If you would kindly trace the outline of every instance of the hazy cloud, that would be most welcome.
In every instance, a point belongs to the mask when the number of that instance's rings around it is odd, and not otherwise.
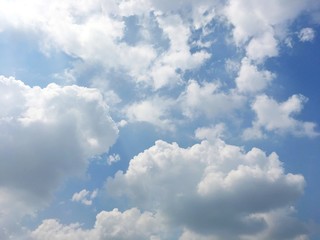
[[[315,36],[315,31],[311,28],[305,28],[301,29],[298,35],[300,41],[303,42],[312,42],[314,40]]]

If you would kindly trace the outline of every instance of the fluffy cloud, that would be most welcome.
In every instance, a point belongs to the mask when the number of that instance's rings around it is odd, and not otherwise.
[[[234,27],[233,31],[233,35],[234,39],[237,44],[243,43],[252,37],[259,37],[267,32],[272,33],[273,27],[278,25],[285,24],[299,15],[302,11],[306,9],[307,5],[307,1],[295,0],[291,1],[283,0],[279,1],[275,0],[266,1],[260,0],[257,1],[253,0],[231,0],[225,9],[225,13],[228,18],[230,22]]]
[[[183,19],[177,14],[166,14],[155,8],[162,8],[163,4],[156,1],[120,1],[116,4],[97,0],[93,1],[58,1],[46,3],[37,0],[33,0],[26,4],[21,1],[12,2],[4,1],[1,5],[0,13],[3,31],[22,30],[38,37],[41,49],[45,54],[49,55],[56,50],[64,52],[70,56],[80,60],[88,67],[99,67],[107,72],[115,70],[122,71],[129,75],[135,82],[142,82],[157,89],[178,83],[181,76],[176,72],[195,69],[210,57],[209,53],[203,50],[191,52],[190,40],[192,25]],[[126,36],[127,32],[126,17],[134,15],[139,21],[139,25],[132,27],[140,37],[139,41],[133,43],[126,40],[132,36]],[[202,13],[198,17],[196,25],[200,28],[212,20],[213,14],[207,14],[207,9],[211,9],[210,4],[199,5]],[[153,36],[155,31],[160,34],[161,38]],[[150,12],[149,19],[145,20],[145,14]],[[24,8],[16,8],[20,3]],[[157,24],[152,25],[149,21],[153,21]],[[163,42],[168,42],[169,48]],[[176,2],[179,7],[181,2]]]
[[[87,79],[82,83],[106,89],[104,99],[97,90],[74,86],[62,87],[52,84],[44,88],[30,87],[12,78],[0,77],[0,157],[5,160],[0,162],[0,239],[9,239],[19,224],[18,220],[27,214],[31,215],[47,204],[56,187],[68,177],[83,173],[90,157],[106,152],[115,141],[118,131],[116,125],[109,116],[106,101],[111,105],[120,103],[122,82],[128,88],[127,82],[113,81],[130,78],[136,84],[145,85],[138,100],[130,95],[122,99],[131,103],[117,112],[127,119],[118,123],[119,128],[130,122],[146,122],[167,130],[175,130],[176,116],[184,115],[190,121],[206,116],[203,122],[232,116],[235,111],[242,110],[247,100],[246,95],[260,93],[266,89],[275,77],[271,71],[267,71],[262,64],[268,58],[277,56],[280,51],[281,41],[287,37],[287,26],[315,0],[228,0],[121,0],[115,1],[59,0],[46,2],[39,0],[1,0],[0,5],[0,31],[17,32],[28,35],[31,39],[37,38],[42,52],[49,56],[57,51],[67,54],[73,62],[71,69],[66,69],[64,74],[55,74],[74,83],[78,74]],[[302,176],[285,172],[277,156],[273,153],[268,156],[261,150],[254,148],[247,153],[240,147],[228,145],[222,141],[225,125],[220,124],[210,127],[198,128],[195,132],[195,139],[206,140],[187,149],[161,141],[132,159],[126,172],[119,172],[107,181],[109,194],[129,197],[130,206],[137,205],[141,210],[134,208],[121,212],[117,210],[99,213],[94,227],[86,230],[79,224],[64,225],[53,219],[46,220],[30,235],[32,239],[60,240],[65,239],[166,239],[166,235],[173,227],[176,232],[174,239],[186,240],[199,239],[207,240],[220,239],[263,240],[306,239],[306,227],[295,218],[292,204],[303,193],[304,181]],[[295,115],[300,112],[306,99],[297,94],[282,103],[262,94],[251,104],[256,117],[251,127],[244,131],[244,139],[264,138],[267,132],[288,133],[313,137],[318,135],[315,123],[296,120]],[[236,89],[228,89],[228,84],[204,81],[219,76],[205,75],[193,73],[210,59],[207,70],[214,67],[221,51],[210,46],[220,39],[220,30],[230,31],[238,52],[234,51],[232,57],[243,60],[239,66],[230,61],[226,65],[233,74],[239,73],[235,79]],[[90,205],[96,194],[84,189],[72,196],[72,200]],[[304,28],[297,35],[301,41],[313,41],[315,34],[312,28]],[[110,155],[107,160],[110,164],[120,159],[119,155]],[[224,19],[231,24],[231,29],[221,23]],[[164,226],[160,217],[164,216],[169,225]],[[90,78],[103,72],[104,78]],[[199,79],[188,81],[190,76]],[[231,56],[227,50],[226,57]]]
[[[163,230],[162,229],[161,221],[155,215],[150,212],[141,213],[138,209],[134,208],[121,212],[116,208],[109,212],[105,211],[101,212],[97,215],[95,224],[93,229],[86,230],[82,229],[80,224],[63,225],[54,219],[45,220],[38,228],[31,233],[31,240],[76,240],[80,239],[89,240],[99,240],[106,239],[125,240],[129,239],[136,240],[160,240],[159,235]]]
[[[220,86],[218,83],[212,83],[206,82],[201,85],[197,82],[193,80],[190,80],[185,91],[181,94],[180,99],[184,114],[191,118],[196,117],[203,114],[210,118],[219,117],[223,115],[227,114],[243,106],[245,98],[232,92],[228,93],[219,90]]]
[[[180,148],[176,143],[170,144],[163,141],[157,141],[155,145],[141,153],[132,159],[126,172],[119,171],[114,178],[108,178],[107,187],[109,193],[115,196],[127,196],[132,202],[142,209],[156,211],[162,214],[172,226],[185,228],[189,234],[185,233],[181,239],[198,239],[194,236],[201,235],[211,236],[209,239],[255,239],[259,236],[265,236],[260,239],[290,239],[305,234],[306,230],[303,224],[297,220],[289,222],[279,222],[277,226],[270,220],[275,212],[282,218],[289,217],[285,210],[303,193],[304,185],[304,178],[300,175],[290,173],[286,174],[275,152],[268,156],[260,149],[254,148],[245,153],[240,147],[225,144],[222,140],[217,139],[211,142],[204,141],[189,148]],[[281,232],[271,230],[276,226],[278,230],[285,226],[287,227]],[[298,229],[293,234],[288,231],[293,228]],[[283,234],[288,234],[289,238],[282,238]]]
[[[285,133],[290,133],[299,136],[303,136],[314,137],[320,134],[315,130],[316,124],[312,122],[305,122],[297,120],[292,116],[299,113],[300,113],[303,107],[303,105],[307,100],[304,96],[300,95],[293,95],[286,101],[279,103],[273,99],[265,95],[261,95],[256,98],[252,105],[252,108],[256,114],[256,119],[253,123],[253,127],[245,130],[244,133],[244,138],[247,139],[255,138],[259,138],[263,136],[262,130],[271,131],[282,134]]]
[[[85,189],[84,189],[77,193],[74,193],[71,200],[75,202],[80,202],[85,205],[92,205],[93,198],[94,199],[95,199],[98,193],[97,189],[92,192],[89,191]]]
[[[252,60],[262,63],[265,59],[277,56],[279,52],[279,41],[286,41],[288,33],[288,27],[293,20],[309,8],[309,4],[313,1],[293,0],[294,1],[283,0],[279,1],[275,0],[266,1],[260,0],[230,0],[224,9],[224,13],[229,23],[233,26],[232,35],[235,44],[240,47],[244,48],[246,52],[246,56]]]
[[[314,40],[315,36],[315,31],[311,28],[305,28],[301,29],[298,35],[300,41],[303,42],[312,42]]]
[[[245,58],[242,61],[241,66],[236,79],[237,88],[238,88],[240,92],[255,92],[263,90],[267,87],[270,82],[274,79],[275,75],[269,71],[265,70],[259,71],[256,65],[252,64],[249,59]]]
[[[218,138],[222,138],[225,130],[226,128],[225,124],[221,123],[218,124],[212,127],[207,127],[197,128],[195,132],[195,137],[200,140],[212,140],[212,141]]]
[[[61,87],[52,83],[45,88],[31,87],[13,78],[6,78],[2,76],[0,80],[0,101],[1,105],[0,116],[0,154],[1,158],[0,165],[0,191],[2,197],[0,203],[1,210],[0,221],[22,216],[25,214],[29,214],[45,205],[58,185],[68,177],[74,176],[83,173],[88,163],[88,159],[92,156],[104,153],[115,142],[118,132],[114,122],[108,114],[108,108],[98,90],[75,86]]]
[[[126,108],[125,112],[130,122],[146,122],[157,126],[163,129],[170,130],[174,130],[174,126],[173,122],[169,119],[169,113],[171,108],[174,103],[173,100],[160,97],[156,97],[144,100],[140,102],[134,103],[130,105]]]
[[[40,1],[34,0],[26,4],[22,1],[17,1],[13,3],[8,1],[3,2],[1,8],[1,19],[4,24],[3,29],[9,31],[13,27],[18,30],[23,30],[39,38],[41,50],[49,56],[53,50],[61,51],[75,58],[80,59],[89,66],[101,66],[107,70],[114,69],[120,69],[125,71],[132,76],[136,76],[147,70],[150,63],[156,56],[156,52],[150,44],[146,43],[138,43],[132,46],[123,41],[125,33],[125,23],[123,18],[119,17],[113,17],[117,7],[112,4],[97,0],[93,1],[57,1],[48,3],[44,3]],[[22,7],[16,7],[20,4]]]
[[[181,113],[191,119],[196,118],[203,115],[209,118],[221,118],[227,114],[229,114],[239,109],[244,105],[246,98],[238,94],[234,91],[225,92],[220,89],[220,83],[214,82],[205,82],[201,84],[194,80],[190,80],[187,85],[184,91],[178,96],[177,101],[172,98],[155,96],[155,97],[143,100],[132,104],[126,107],[125,111],[124,111],[129,121],[134,122],[146,122],[167,130],[175,130],[175,124],[180,122],[179,121],[173,122],[173,112],[180,114]]]
[[[278,50],[277,41],[273,35],[273,34],[269,32],[265,32],[264,34],[258,37],[252,39],[249,43],[246,48],[247,55],[251,60],[255,60],[256,61],[261,62],[266,58],[274,57],[278,55]]]

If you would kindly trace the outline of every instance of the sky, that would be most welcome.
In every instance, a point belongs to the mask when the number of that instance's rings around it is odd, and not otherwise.
[[[58,0],[52,1],[30,0],[0,0],[0,239],[27,240],[223,240],[315,240],[320,238],[320,191],[318,185],[320,181],[320,93],[320,2],[316,0],[100,0]]]

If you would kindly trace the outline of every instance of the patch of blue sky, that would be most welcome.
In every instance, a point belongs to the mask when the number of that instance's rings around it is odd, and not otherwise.
[[[125,28],[124,35],[120,41],[125,43],[131,46],[135,46],[139,44],[143,44],[145,41],[150,42],[155,49],[159,51],[167,50],[169,47],[169,42],[167,38],[163,34],[163,30],[159,26],[154,13],[150,13],[149,18],[145,17],[146,18],[140,18],[135,15],[124,17]]]
[[[1,55],[0,62],[0,71],[2,75],[8,76],[13,76],[17,79],[19,79],[31,86],[39,86],[44,87],[53,82],[62,83],[61,79],[59,80],[54,75],[62,72],[67,68],[71,66],[71,57],[59,51],[55,51],[50,54],[50,56],[46,56],[39,48],[39,44],[34,35],[23,32],[19,32],[12,30],[8,31],[0,32],[0,51]]]
[[[188,71],[183,75],[187,79],[194,79],[200,82],[207,81],[205,82],[221,81],[221,88],[225,90],[235,87],[234,76],[229,74],[226,70],[226,64],[228,60],[240,63],[242,54],[235,46],[227,41],[228,34],[229,28],[220,22],[212,22],[208,28],[213,29],[203,37],[203,33],[199,30],[193,33],[191,39],[196,42],[199,41],[203,41],[204,44],[208,43],[208,46],[203,49],[209,52],[212,56],[197,69]],[[198,46],[194,46],[191,50],[191,52],[199,51],[202,48]]]

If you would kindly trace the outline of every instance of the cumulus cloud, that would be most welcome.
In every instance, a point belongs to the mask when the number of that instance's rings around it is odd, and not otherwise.
[[[252,0],[231,0],[225,8],[225,13],[230,23],[234,26],[233,33],[234,40],[238,44],[244,43],[253,37],[262,37],[265,33],[269,34],[273,32],[274,26],[286,24],[291,20],[298,16],[301,12],[307,8],[307,4],[305,1],[297,0],[290,1],[289,5],[287,1],[280,1],[275,0],[267,1],[260,0],[256,1]]]
[[[107,182],[108,193],[117,196],[125,196],[135,205],[148,211],[156,211],[162,214],[173,227],[185,228],[185,232],[180,239],[196,239],[196,235],[207,236],[211,239],[255,239],[264,234],[263,239],[282,239],[283,234],[287,234],[289,240],[304,234],[306,230],[302,224],[292,216],[294,221],[284,222],[278,221],[279,226],[275,226],[270,220],[276,211],[278,217],[291,218],[284,212],[303,192],[305,183],[303,176],[297,174],[285,173],[277,154],[273,153],[268,156],[260,149],[254,148],[246,153],[242,148],[227,144],[217,138],[214,142],[203,141],[188,148],[181,148],[176,143],[170,144],[163,141],[157,141],[155,145],[136,156],[132,159],[126,172],[119,171],[114,178],[109,178]],[[287,226],[282,232],[273,231],[274,227],[280,228]],[[288,232],[293,228],[298,229],[293,233]]]
[[[93,65],[97,66],[101,66],[107,70],[114,69],[120,69],[125,71],[132,76],[136,76],[147,70],[150,63],[156,56],[156,52],[150,44],[139,42],[132,46],[122,40],[125,33],[125,23],[122,17],[114,17],[113,13],[117,13],[118,6],[113,4],[97,0],[93,1],[82,1],[78,2],[70,1],[58,1],[47,3],[42,3],[41,1],[33,0],[25,4],[23,1],[11,2],[5,0],[1,7],[1,19],[4,23],[3,28],[8,31],[13,27],[16,29],[28,31],[29,34],[33,34],[38,38],[41,49],[45,54],[50,55],[52,51],[59,50],[73,57],[80,59],[89,66]]]
[[[267,58],[278,56],[279,52],[279,43],[283,41],[290,45],[288,39],[289,27],[293,20],[307,10],[309,10],[309,4],[313,1],[303,1],[299,0],[287,1],[285,0],[281,1],[273,0],[269,1],[257,0],[230,0],[224,8],[224,15],[233,28],[232,31],[232,39],[237,46],[244,49],[248,58],[262,64]]]
[[[315,31],[311,28],[305,28],[301,29],[298,35],[300,41],[303,42],[312,42],[314,40],[315,36]]]
[[[260,91],[265,89],[275,77],[275,74],[271,73],[270,71],[264,70],[260,71],[257,66],[251,63],[249,59],[245,58],[241,61],[241,66],[236,79],[235,80],[238,88],[240,92],[254,93],[255,92]]]
[[[0,140],[1,144],[0,149],[0,190],[2,198],[0,202],[1,212],[0,217],[1,221],[15,217],[15,212],[20,209],[17,217],[29,214],[45,205],[51,197],[52,193],[62,181],[69,177],[83,173],[91,156],[98,155],[106,152],[115,141],[118,133],[117,127],[109,115],[107,105],[98,90],[75,86],[61,87],[55,84],[51,84],[44,88],[27,86],[21,81],[0,76]]]
[[[44,3],[38,0],[31,0],[26,4],[22,0],[13,2],[5,0],[1,4],[0,12],[1,28],[4,31],[20,30],[34,35],[39,38],[42,51],[48,55],[55,50],[62,51],[70,56],[81,60],[88,66],[101,66],[106,72],[115,70],[122,71],[129,75],[133,81],[151,86],[156,90],[179,83],[185,71],[196,69],[211,57],[211,53],[201,48],[190,47],[197,41],[191,41],[193,30],[203,30],[201,35],[206,36],[206,26],[216,18],[223,16],[233,27],[232,31],[234,40],[237,45],[246,48],[247,56],[252,60],[259,61],[278,55],[278,40],[286,31],[277,29],[285,26],[306,8],[306,2],[299,0],[292,0],[289,5],[286,1],[279,2],[275,0],[269,1],[242,1],[233,0],[222,6],[223,1],[194,0],[180,1],[134,0],[127,1],[107,2],[98,0],[77,2],[60,0],[48,3]],[[140,39],[133,43],[127,42],[126,35],[127,26],[125,19],[131,15],[138,19],[139,24],[135,27]],[[181,14],[181,9],[188,14]]]
[[[269,97],[265,95],[261,95],[256,98],[252,105],[252,108],[256,114],[256,119],[253,123],[253,127],[245,130],[244,133],[244,138],[246,139],[259,138],[263,136],[262,130],[270,131],[281,134],[290,133],[294,135],[301,136],[315,137],[319,135],[315,128],[316,128],[316,124],[312,122],[307,122],[296,120],[293,116],[301,112],[303,108],[303,104],[307,101],[307,98],[301,95],[295,95],[291,96],[288,100],[280,103]]]
[[[58,1],[46,3],[36,0],[32,0],[26,4],[22,1],[11,2],[6,0],[1,4],[0,19],[3,25],[1,29],[12,32],[12,28],[25,31],[37,37],[42,51],[48,55],[57,50],[63,52],[72,57],[79,59],[87,66],[101,66],[106,72],[115,70],[122,71],[129,75],[133,81],[151,86],[156,90],[169,85],[174,85],[179,82],[180,76],[177,72],[195,69],[211,56],[204,50],[191,51],[189,40],[193,24],[186,21],[177,14],[166,14],[160,11],[157,7],[163,8],[163,4],[156,1],[121,1],[114,3],[97,0],[93,1],[81,1],[76,3],[72,1]],[[135,16],[140,22],[141,27],[137,26],[135,31],[139,32],[140,39],[134,43],[127,42],[126,35],[126,20],[127,16]],[[213,14],[207,14],[208,9],[212,9],[211,4],[195,5],[195,11],[201,11],[195,23],[198,28],[203,27],[213,18]],[[151,37],[155,32],[159,32],[162,37]],[[169,48],[163,46],[162,40],[168,42]],[[156,23],[156,28],[149,23],[150,19]],[[144,16],[148,13],[150,18],[147,22]],[[15,7],[20,4],[25,8]],[[155,40],[160,47],[155,47]],[[176,2],[179,7],[181,2]],[[149,24],[143,24],[144,20]],[[184,7],[191,5],[187,3]],[[142,35],[143,31],[147,33]]]
[[[161,222],[156,215],[150,212],[140,212],[137,208],[134,208],[121,212],[116,208],[109,212],[105,211],[100,212],[96,217],[96,221],[93,228],[87,230],[82,228],[80,224],[63,225],[54,219],[48,219],[43,221],[41,225],[30,234],[33,240],[76,240],[80,239],[89,240],[111,239],[124,240],[130,239],[135,240],[160,240],[159,234],[163,231],[162,228]]]
[[[185,115],[191,118],[196,117],[200,115],[204,115],[210,118],[220,117],[242,107],[245,101],[245,98],[232,92],[228,93],[224,93],[223,91],[220,91],[220,87],[219,83],[207,82],[200,84],[194,80],[190,80],[187,86],[185,91],[181,94],[180,99],[183,111]]]
[[[265,32],[264,34],[258,37],[252,38],[250,42],[248,44],[246,48],[247,55],[249,59],[254,60],[258,62],[261,62],[266,58],[274,57],[278,55],[278,45],[277,41],[273,35],[273,34],[269,32]]]
[[[197,128],[195,132],[195,137],[200,140],[209,140],[213,141],[216,139],[224,138],[223,137],[224,133],[226,128],[224,123],[220,123],[212,127],[207,127]]]
[[[74,193],[71,200],[75,202],[80,202],[85,205],[92,205],[92,202],[96,197],[98,193],[98,190],[95,190],[91,192],[85,189],[84,189],[79,192],[75,193]]]
[[[168,130],[174,130],[174,122],[170,119],[169,114],[174,102],[172,99],[168,99],[163,97],[155,97],[153,98],[140,101],[142,102],[137,102],[130,105],[126,108],[125,113],[127,116],[129,121],[134,122],[146,122],[154,125],[160,128]]]
[[[92,78],[85,84],[106,90],[102,95],[98,90],[75,86],[62,87],[52,83],[44,88],[29,86],[12,78],[0,77],[0,159],[0,239],[9,239],[19,224],[19,219],[26,215],[31,215],[47,204],[54,191],[64,179],[84,173],[90,157],[105,153],[116,140],[118,128],[134,122],[146,122],[164,130],[175,131],[177,122],[174,116],[186,117],[190,122],[205,117],[214,123],[243,109],[248,99],[246,95],[262,94],[272,82],[276,75],[263,66],[264,60],[279,55],[282,40],[289,39],[287,26],[314,1],[290,0],[228,0],[123,0],[113,1],[59,0],[46,2],[39,0],[17,1],[3,0],[0,4],[0,31],[19,32],[38,40],[40,50],[49,57],[57,52],[67,54],[74,63],[62,73],[58,73],[54,76],[74,84],[77,80],[76,75],[80,68],[98,75],[102,72],[116,80],[131,79],[130,86],[142,85],[143,92],[137,100],[135,96],[122,97],[123,92],[109,89],[110,84],[108,78]],[[85,229],[80,223],[65,225],[54,219],[46,219],[29,237],[34,240],[94,239],[147,239],[214,240],[218,239],[243,240],[278,240],[307,239],[307,231],[305,225],[296,219],[293,204],[304,190],[304,178],[298,174],[286,173],[276,153],[268,155],[256,147],[247,152],[243,148],[227,144],[220,139],[224,137],[225,123],[195,129],[195,138],[203,141],[188,148],[184,148],[159,140],[151,147],[133,158],[125,172],[120,172],[107,180],[107,190],[110,195],[129,198],[129,206],[137,206],[125,211],[103,211],[98,214],[93,228]],[[264,138],[268,132],[313,137],[318,136],[315,123],[296,120],[295,115],[301,112],[306,98],[295,94],[283,103],[265,95],[259,95],[250,106],[256,116],[251,127],[242,132],[245,139]],[[225,66],[230,75],[235,75],[235,89],[228,89],[228,84],[207,80],[217,76],[200,76],[194,71],[200,69],[209,59],[207,70],[217,64],[212,46],[219,37],[221,28],[230,37],[237,48],[235,59],[242,59],[241,64],[228,60]],[[84,189],[73,194],[71,200],[90,206],[97,193]],[[316,32],[311,28],[303,28],[297,35],[302,42],[313,41]],[[124,108],[119,111],[119,121],[116,125],[109,115],[107,103],[112,106],[123,104]],[[106,158],[109,165],[121,159],[117,153]],[[129,28],[138,38],[132,37]],[[218,58],[221,51],[215,48]],[[175,234],[169,238],[172,228]]]

